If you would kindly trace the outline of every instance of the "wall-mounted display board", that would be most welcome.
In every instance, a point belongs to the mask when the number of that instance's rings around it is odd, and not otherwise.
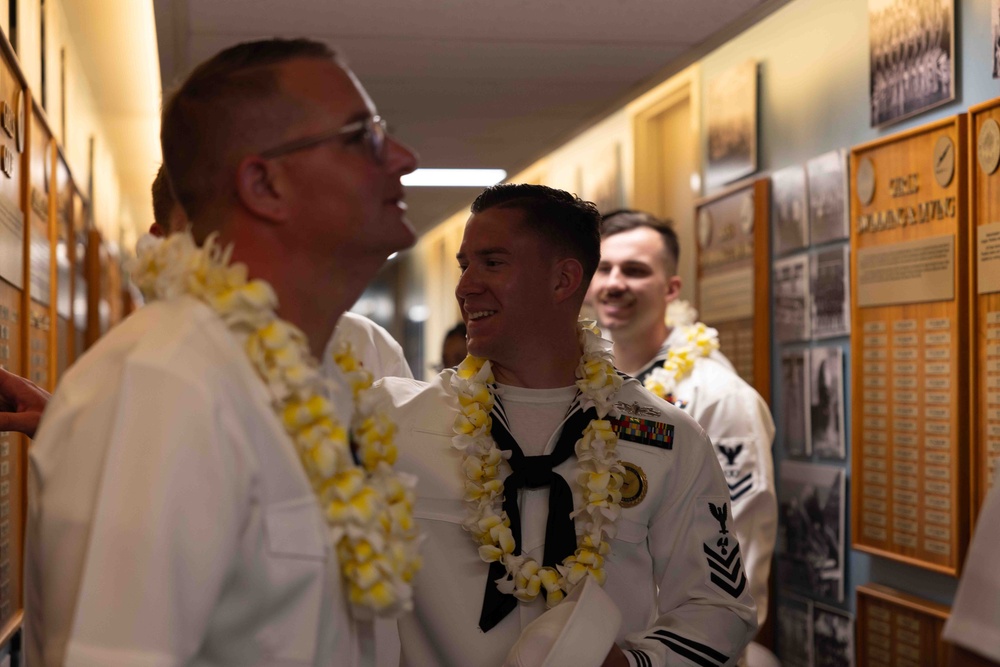
[[[68,367],[70,360],[71,348],[74,344],[72,332],[73,281],[72,258],[73,251],[72,232],[73,199],[74,189],[68,167],[62,155],[58,153],[56,162],[55,189],[55,228],[56,308],[56,373],[55,382],[59,379]]]
[[[25,218],[21,205],[25,165],[22,158],[25,133],[24,111],[27,100],[24,84],[14,67],[9,53],[4,49],[0,54],[0,367],[18,374],[25,372],[22,363],[23,292],[25,285]],[[9,432],[0,432],[0,646],[5,645],[19,628],[22,615],[23,599],[21,579],[23,548],[26,453],[26,439],[21,435]]]
[[[53,264],[53,234],[50,208],[54,203],[50,198],[53,193],[55,149],[51,134],[40,109],[33,105],[28,132],[28,185],[29,255],[28,356],[27,375],[36,384],[51,391],[54,387],[53,359],[55,268]]]
[[[82,193],[74,187],[73,196],[73,204],[72,227],[74,240],[72,257],[74,278],[73,283],[73,306],[74,344],[70,357],[70,364],[87,349],[88,295],[87,264],[86,260],[89,236],[89,208]]]
[[[941,640],[941,633],[950,612],[948,607],[876,584],[859,585],[857,592],[858,664],[868,667],[919,667],[923,665],[947,665],[947,647]]]
[[[958,574],[968,540],[967,443],[970,436],[968,388],[969,244],[966,210],[966,118],[964,114],[854,148],[851,153],[852,398],[853,430],[852,539],[856,549],[952,575]]]
[[[697,262],[698,290],[697,306],[701,321],[718,330],[721,350],[732,362],[740,376],[750,384],[765,398],[770,398],[770,364],[769,285],[770,277],[768,240],[770,192],[767,178],[738,184],[720,193],[696,202]]]
[[[978,391],[973,407],[976,411],[972,422],[976,431],[972,470],[972,506],[973,521],[988,491],[997,481],[1000,468],[1000,169],[1000,98],[970,109],[970,150],[969,173],[971,227],[974,232],[972,247],[973,258],[970,262],[974,276],[972,356],[973,385]]]

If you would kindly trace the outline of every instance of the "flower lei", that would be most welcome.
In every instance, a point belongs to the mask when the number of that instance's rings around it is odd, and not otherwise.
[[[544,587],[548,607],[554,606],[588,575],[602,585],[605,580],[604,560],[617,529],[616,522],[620,515],[624,472],[615,453],[617,437],[606,417],[622,381],[614,367],[609,342],[601,338],[593,322],[581,322],[578,336],[583,353],[576,371],[577,385],[582,395],[581,409],[595,408],[600,417],[590,422],[574,447],[581,471],[576,480],[586,504],[571,514],[572,519],[580,518],[584,529],[575,552],[554,568],[542,565],[527,556],[514,554],[515,542],[507,515],[502,509],[504,478],[511,472],[507,463],[510,453],[500,450],[491,435],[492,419],[490,414],[495,402],[495,382],[490,362],[470,355],[459,366],[451,381],[462,410],[455,418],[453,446],[464,453],[465,495],[468,516],[462,526],[474,536],[483,562],[499,561],[506,567],[506,575],[497,581],[498,589],[523,601],[532,601]]]
[[[719,349],[718,331],[699,322],[681,329],[686,343],[680,346],[669,349],[667,358],[662,365],[654,368],[644,382],[645,389],[671,403],[675,401],[673,394],[678,383],[692,371],[698,358],[709,356],[712,352]]]
[[[333,357],[353,395],[355,409],[350,426],[360,465],[354,462],[348,433],[337,417],[329,399],[331,382],[322,376],[302,331],[276,316],[277,296],[265,281],[248,279],[244,264],[230,264],[232,247],[220,248],[212,235],[200,249],[187,231],[162,240],[143,237],[130,268],[133,280],[149,299],[167,299],[187,293],[211,307],[242,344],[253,367],[268,388],[274,412],[292,440],[333,535],[352,613],[358,618],[394,615],[412,608],[412,579],[420,566],[417,531],[412,517],[414,479],[391,470],[397,454],[393,439],[396,426],[375,404],[368,392],[373,376],[363,368],[346,342],[335,347]]]

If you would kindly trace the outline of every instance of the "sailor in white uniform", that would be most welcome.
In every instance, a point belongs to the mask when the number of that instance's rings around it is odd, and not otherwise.
[[[474,204],[459,255],[463,274],[456,292],[467,324],[470,354],[489,360],[496,381],[489,436],[508,454],[511,473],[498,477],[517,552],[544,566],[565,563],[565,556],[585,552],[586,514],[570,519],[593,497],[594,489],[579,482],[588,472],[577,441],[596,415],[591,395],[577,386],[582,349],[576,318],[591,274],[597,264],[599,215],[592,206],[568,194],[541,186],[503,185],[486,190]],[[713,450],[700,427],[681,410],[651,395],[635,380],[622,378],[607,364],[621,386],[607,398],[623,478],[620,516],[610,523],[610,549],[603,557],[604,592],[611,601],[607,618],[622,616],[613,646],[595,640],[591,665],[731,665],[756,631],[756,617],[733,520],[728,487]],[[456,448],[454,425],[471,398],[457,395],[454,370],[446,370],[429,384],[388,378],[375,388],[393,407],[399,430],[399,468],[418,475],[416,516],[425,537],[423,567],[415,581],[415,613],[399,620],[403,666],[499,667],[514,645],[532,654],[529,624],[545,615],[544,595],[513,597],[494,582],[505,577],[505,564],[483,562],[480,545],[469,531],[471,482],[483,478],[472,457]],[[518,664],[561,664],[558,656],[541,656]]]
[[[736,374],[731,364],[718,349],[716,332],[691,320],[667,323],[668,306],[675,303],[682,284],[676,273],[679,249],[676,235],[669,225],[647,214],[628,210],[605,215],[602,225],[601,261],[589,288],[588,301],[596,310],[600,325],[614,338],[616,365],[695,419],[710,437],[726,477],[753,597],[756,603],[759,624],[767,617],[768,579],[776,536],[777,510],[771,449],[775,429],[768,406],[757,392]],[[685,308],[670,308],[684,319]]]

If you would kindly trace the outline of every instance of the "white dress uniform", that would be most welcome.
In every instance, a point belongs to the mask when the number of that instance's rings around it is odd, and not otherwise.
[[[365,663],[357,628],[346,607],[337,557],[321,512],[292,443],[270,407],[270,395],[236,340],[212,310],[189,296],[144,307],[107,335],[67,373],[47,410],[31,452],[25,624],[29,664],[87,666],[351,666]],[[348,417],[349,393],[343,386],[334,400],[342,419]]]
[[[321,361],[324,374],[335,379],[339,373],[332,355],[334,346],[342,342],[348,342],[364,368],[370,372],[375,380],[385,377],[413,378],[412,373],[401,346],[385,329],[368,318],[352,312],[345,312],[339,320]],[[373,623],[373,638],[376,667],[398,667],[400,651],[399,639],[395,619],[376,618]]]
[[[385,377],[397,377],[412,378],[413,374],[406,361],[402,348],[385,329],[366,317],[350,312],[345,312],[340,318],[322,359],[323,370],[329,377],[335,364],[332,358],[333,346],[340,342],[349,342],[353,350],[365,369],[372,373],[374,379]]]
[[[978,519],[950,615],[943,632],[943,639],[995,661],[1000,664],[1000,571],[998,571],[996,554],[1000,548],[1000,487],[994,487],[987,496]]]
[[[721,352],[715,350],[707,357],[698,357],[691,372],[678,382],[674,392],[675,404],[698,422],[710,438],[726,477],[752,595],[757,605],[759,625],[766,619],[768,596],[768,579],[777,533],[777,504],[774,480],[774,468],[771,450],[775,429],[768,406],[757,392],[736,374],[731,364]],[[674,327],[657,356],[635,376],[642,382],[655,366],[662,365],[672,347],[686,344],[682,328]]]
[[[633,507],[624,508],[606,565],[607,579],[604,588],[620,609],[624,620],[617,640],[634,666],[731,664],[756,632],[756,615],[728,509],[730,501],[725,479],[702,429],[684,413],[648,393],[635,380],[627,379],[616,398],[622,408],[618,449],[620,459],[643,471],[646,497]],[[519,606],[485,634],[478,628],[489,566],[481,560],[472,537],[461,527],[466,518],[462,453],[452,447],[452,426],[459,404],[450,384],[454,371],[448,369],[428,384],[389,377],[376,387],[382,401],[391,401],[399,428],[397,469],[418,475],[415,515],[425,539],[422,548],[424,564],[415,581],[415,610],[399,620],[403,666],[499,667],[524,627],[546,610],[542,597]],[[520,490],[523,552],[541,562],[548,509],[548,488]],[[575,481],[578,469],[574,455],[553,469],[571,485],[575,508],[584,504]],[[562,424],[548,440],[546,454],[554,449]],[[651,430],[662,441],[644,440]],[[567,418],[580,407],[574,400]]]

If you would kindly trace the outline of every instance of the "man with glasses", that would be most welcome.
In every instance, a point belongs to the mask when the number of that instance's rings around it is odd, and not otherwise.
[[[192,268],[186,261],[201,256],[180,242],[178,260],[140,270],[164,298],[142,309],[110,333],[67,373],[52,401],[31,453],[26,619],[28,657],[31,665],[351,665],[369,662],[370,634],[349,610],[341,559],[308,475],[326,475],[326,464],[299,457],[305,431],[294,429],[304,410],[318,410],[327,424],[351,425],[352,401],[348,382],[324,383],[311,372],[343,312],[353,303],[390,253],[413,244],[414,234],[406,220],[400,176],[415,169],[416,156],[389,136],[362,86],[323,44],[302,40],[269,40],[230,48],[198,67],[165,105],[162,134],[165,163],[177,198],[190,216],[193,236],[201,244],[214,233],[222,246],[232,245],[232,261],[244,264],[249,278],[266,281],[277,300],[276,320],[270,319],[268,289],[240,287],[240,272]],[[373,591],[351,603],[370,612],[385,601]],[[315,398],[290,413],[277,411],[308,389]],[[300,365],[285,367],[295,358],[297,340],[305,340]],[[319,430],[320,445],[337,432]]]

